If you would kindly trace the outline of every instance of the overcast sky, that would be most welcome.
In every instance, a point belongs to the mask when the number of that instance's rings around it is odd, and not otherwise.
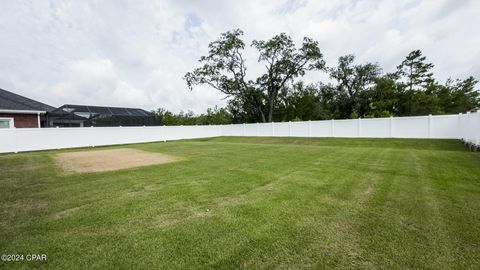
[[[435,66],[436,78],[443,82],[449,77],[464,78],[470,75],[480,79],[480,0],[382,1],[299,1],[293,0],[283,1],[188,1],[184,0],[138,1],[46,1],[1,0],[0,5],[0,87],[56,106],[67,104],[81,104],[140,107],[146,109],[163,107],[173,111],[192,110],[198,113],[209,107],[225,105],[224,97],[214,90],[204,87],[189,91],[181,77],[196,66],[198,58],[207,52],[208,43],[224,32],[238,27],[245,31],[245,41],[249,45],[253,39],[266,39],[285,31],[298,42],[305,36],[318,40],[328,66],[334,66],[339,56],[351,53],[356,54],[358,62],[378,62],[386,72],[392,71],[411,50],[420,49]],[[248,67],[252,77],[260,71],[254,52],[250,49],[246,51]],[[310,73],[304,79],[314,82],[325,78],[324,74]]]

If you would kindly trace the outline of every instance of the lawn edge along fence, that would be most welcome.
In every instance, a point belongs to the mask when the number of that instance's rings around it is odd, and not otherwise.
[[[95,127],[73,128],[52,128],[0,129],[0,153],[57,149],[83,147],[89,147],[186,139],[203,138],[223,136],[267,136],[290,137],[338,137],[361,138],[420,138],[443,139],[460,139],[473,150],[480,150],[480,111],[454,115],[437,115],[401,117],[354,119],[288,122],[257,123],[221,125],[173,126],[138,127]]]

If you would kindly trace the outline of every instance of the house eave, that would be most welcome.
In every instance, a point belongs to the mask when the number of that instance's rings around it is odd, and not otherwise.
[[[0,113],[20,114],[46,114],[46,111],[28,110],[16,110],[0,109]]]

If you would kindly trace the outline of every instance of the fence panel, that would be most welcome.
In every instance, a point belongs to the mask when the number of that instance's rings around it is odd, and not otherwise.
[[[311,129],[310,127],[311,132],[310,133],[311,137],[334,137],[333,129],[334,121],[330,120],[324,120],[322,121],[311,121]]]
[[[0,128],[0,153],[15,152],[17,152],[17,148],[16,143],[17,139],[16,138],[17,134],[16,129],[7,129],[1,130]]]
[[[460,126],[460,115],[446,115],[444,116],[431,116],[431,138],[461,138],[459,126]]]
[[[169,126],[147,127],[59,128],[31,129],[0,129],[0,153],[81,147],[161,141],[222,136],[284,136],[307,137],[366,137],[373,138],[377,137],[416,138],[439,138],[462,139],[470,143],[480,146],[480,111],[456,115],[401,117],[366,119],[332,120],[272,123],[198,126]]]
[[[261,124],[257,124],[258,132],[257,131],[257,136],[273,136],[274,134],[273,127],[272,123],[263,123]]]
[[[462,139],[467,142],[473,144],[477,145],[477,147],[480,147],[480,109],[479,111],[472,113],[468,113],[461,115],[461,119],[460,123],[461,129]]]
[[[401,138],[429,138],[429,120],[428,116],[421,116],[419,117],[403,117],[393,118],[392,129],[392,137]]]
[[[383,138],[390,137],[392,136],[391,131],[391,126],[392,120],[389,118],[373,118],[371,119],[363,119],[359,120],[360,122],[360,137],[373,138]]]
[[[291,132],[290,131],[290,136],[297,137],[309,137],[311,136],[310,133],[311,122],[307,122],[309,121],[305,122],[290,122]]]
[[[244,132],[243,125],[225,125],[221,127],[223,136],[244,136]]]
[[[290,128],[289,122],[279,122],[277,123],[272,123],[273,127],[273,136],[287,137],[290,136],[291,131]]]
[[[244,124],[245,130],[245,135],[243,136],[258,136],[257,127],[258,125],[255,123],[251,124]],[[236,136],[240,136],[242,135],[238,135]]]
[[[335,120],[334,123],[334,136],[337,137],[359,137],[358,126],[358,119],[354,119],[356,120]]]
[[[474,127],[476,127],[477,132],[476,133],[476,141],[473,143],[479,147],[480,147],[480,111],[479,109],[476,113],[476,121]]]

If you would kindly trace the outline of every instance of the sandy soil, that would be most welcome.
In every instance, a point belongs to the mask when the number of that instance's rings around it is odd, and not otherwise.
[[[93,172],[110,171],[128,168],[139,167],[149,165],[159,164],[173,162],[179,160],[178,158],[158,153],[148,152],[140,150],[124,148],[124,149],[99,150],[93,151],[84,151],[60,153],[55,156],[56,161],[65,173],[74,173]]]

